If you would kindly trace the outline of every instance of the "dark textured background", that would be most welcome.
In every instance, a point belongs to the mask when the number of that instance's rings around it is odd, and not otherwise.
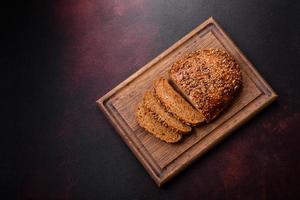
[[[5,24],[5,30],[1,34],[1,50],[2,92],[13,99],[1,98],[2,115],[6,117],[1,133],[0,158],[1,195],[7,195],[6,199],[215,199],[300,199],[300,65],[300,16],[300,1],[262,0],[247,1],[235,0],[228,1],[216,0],[166,1],[150,0],[54,0],[25,2],[11,7],[2,7],[3,12],[8,11],[1,19]],[[159,189],[96,106],[95,100],[107,92],[209,17],[213,15],[225,30],[279,95],[279,99],[215,148],[196,162],[163,188]],[[2,131],[7,127],[14,131]]]

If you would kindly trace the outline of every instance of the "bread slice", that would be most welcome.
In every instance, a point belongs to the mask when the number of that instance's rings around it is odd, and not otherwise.
[[[170,69],[170,77],[173,82],[194,106],[196,108],[202,113],[206,120],[208,122],[218,116],[232,101],[242,86],[242,75],[239,67],[232,56],[230,56],[226,51],[215,49],[207,49],[205,50],[199,50],[191,53],[175,62]]]
[[[158,138],[168,143],[175,143],[179,141],[182,137],[178,132],[171,128],[164,125],[156,119],[152,112],[148,110],[147,109],[142,102],[140,104],[139,102],[136,112],[136,117],[137,121],[141,127]]]
[[[165,106],[167,111],[170,112],[180,120],[189,125],[195,125],[200,123],[204,121],[205,119],[201,113],[190,104],[179,94],[178,94],[165,78],[160,78],[155,81],[154,82],[154,88],[155,94],[163,106]]]
[[[145,107],[150,111],[154,113],[159,121],[163,123],[169,127],[174,129],[181,133],[186,133],[191,131],[191,127],[186,125],[176,118],[171,114],[167,112],[166,111],[162,105],[159,102],[155,96],[154,91],[146,91],[143,98],[143,102]]]

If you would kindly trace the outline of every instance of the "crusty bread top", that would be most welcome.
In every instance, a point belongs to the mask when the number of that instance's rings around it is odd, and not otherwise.
[[[191,53],[174,63],[170,69],[170,77],[174,83],[191,102],[204,116],[208,122],[217,116],[232,100],[241,87],[242,85],[242,76],[238,65],[233,58],[233,57],[224,51],[216,49],[208,49],[204,50],[199,50]]]

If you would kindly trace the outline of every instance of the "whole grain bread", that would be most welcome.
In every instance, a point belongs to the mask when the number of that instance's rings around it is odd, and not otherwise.
[[[152,134],[156,137],[168,143],[175,143],[179,141],[182,137],[178,132],[171,128],[164,125],[159,121],[157,119],[153,113],[146,108],[142,102],[140,102],[136,110],[136,118],[139,125],[147,131]]]
[[[195,125],[200,123],[204,121],[205,119],[202,114],[189,103],[177,92],[174,89],[165,78],[160,78],[154,81],[154,88],[155,94],[157,98],[166,109],[167,111],[171,113],[180,120],[189,125]]]
[[[204,116],[207,122],[209,122],[220,114],[228,104],[230,104],[242,86],[242,77],[240,69],[234,58],[224,51],[216,49],[207,49],[205,50],[199,50],[191,53],[174,63],[171,67],[169,73],[170,77],[173,82],[187,98]]]
[[[160,103],[156,97],[154,93],[154,91],[146,91],[144,95],[143,100],[144,105],[147,109],[155,114],[157,119],[164,124],[169,127],[172,128],[181,133],[186,133],[191,131],[191,127],[186,125],[176,118],[171,114],[165,110],[165,109]]]

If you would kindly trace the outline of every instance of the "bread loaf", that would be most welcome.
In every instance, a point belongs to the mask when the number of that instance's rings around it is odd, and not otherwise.
[[[216,49],[207,49],[205,50],[199,50],[191,53],[174,63],[171,67],[169,73],[170,77],[173,82],[193,105],[201,112],[207,122],[209,122],[220,114],[228,104],[230,104],[242,86],[242,77],[240,69],[234,58],[224,51]]]
[[[168,143],[174,143],[180,141],[183,133],[191,132],[191,126],[199,124],[205,121],[209,122],[215,118],[231,103],[242,87],[242,75],[239,67],[235,60],[227,52],[216,49],[207,49],[193,52],[185,56],[174,63],[169,70],[169,74],[172,84],[166,79],[161,77],[154,81],[153,86],[153,90],[145,92],[141,102],[138,105],[136,112],[136,118],[139,125],[158,138]]]

